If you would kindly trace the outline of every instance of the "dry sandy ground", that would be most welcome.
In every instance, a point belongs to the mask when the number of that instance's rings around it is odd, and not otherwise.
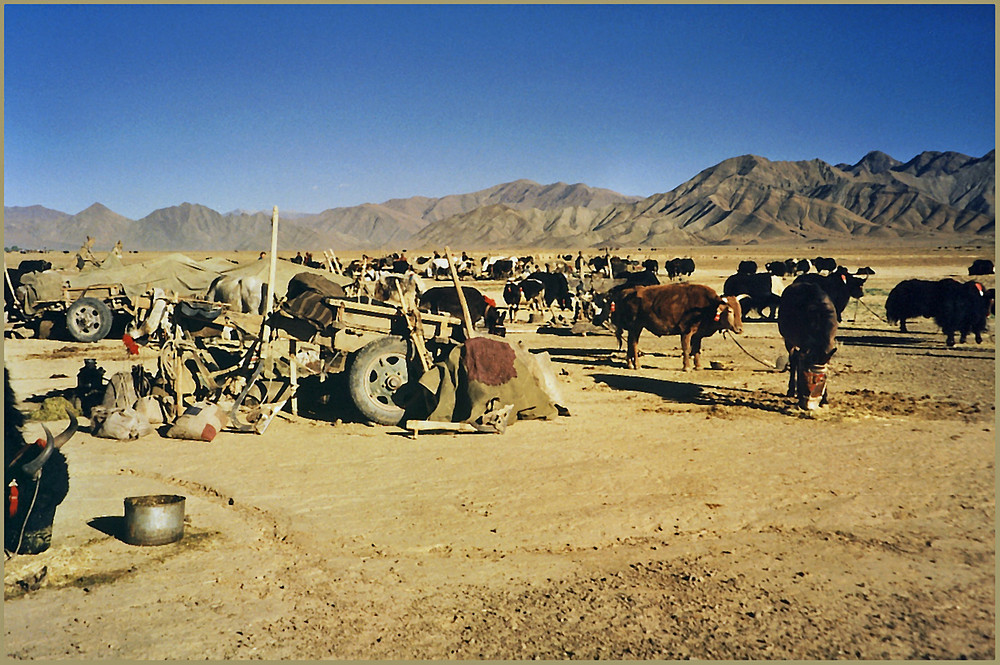
[[[946,348],[932,321],[920,320],[904,335],[878,319],[887,291],[903,277],[963,275],[972,258],[994,254],[992,245],[979,250],[812,251],[876,269],[863,306],[849,305],[831,370],[831,404],[812,416],[801,413],[783,395],[787,379],[719,335],[705,340],[705,358],[721,362],[724,369],[682,373],[678,339],[643,336],[644,369],[628,372],[611,336],[546,335],[527,325],[512,326],[509,334],[553,355],[571,415],[548,421],[519,421],[502,435],[441,433],[409,438],[402,429],[351,422],[347,408],[280,416],[262,436],[224,432],[209,444],[151,436],[129,443],[78,435],[64,447],[71,469],[71,494],[57,512],[53,547],[40,555],[5,562],[5,653],[13,658],[266,659],[946,659],[995,657],[995,339]],[[110,374],[129,366],[119,341],[80,345],[47,340],[5,340],[4,357],[21,399],[73,385],[84,357],[95,357]],[[188,520],[183,541],[159,547],[134,547],[114,537],[127,495],[184,494]],[[740,257],[781,258],[787,251],[706,249],[693,253],[700,266],[692,280],[719,288]],[[774,323],[747,322],[740,342],[750,354],[771,363],[782,347]],[[44,566],[48,573],[40,588],[25,593],[19,584]]]

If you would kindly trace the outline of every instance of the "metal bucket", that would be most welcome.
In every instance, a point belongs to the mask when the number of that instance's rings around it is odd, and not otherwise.
[[[148,495],[125,498],[124,502],[125,518],[125,539],[130,545],[161,545],[175,542],[183,538],[185,507],[185,497],[177,495]]]
[[[818,365],[814,364],[801,370],[799,382],[800,389],[799,396],[800,407],[809,410],[817,409],[822,404],[826,394],[827,380],[827,365]]]

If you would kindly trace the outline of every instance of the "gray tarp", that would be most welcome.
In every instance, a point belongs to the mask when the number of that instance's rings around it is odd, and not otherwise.
[[[217,258],[195,261],[182,254],[174,253],[149,261],[127,265],[117,265],[113,262],[83,270],[53,270],[25,275],[21,282],[27,288],[26,303],[28,308],[36,302],[62,299],[62,281],[67,281],[71,287],[85,287],[97,284],[118,283],[123,284],[127,297],[134,299],[153,288],[161,288],[165,293],[191,298],[203,298],[211,284],[219,276],[225,274],[237,277],[256,276],[266,283],[270,264],[266,258],[241,264],[225,259]],[[275,296],[282,298],[293,275],[303,272],[313,272],[342,285],[352,283],[351,278],[335,275],[326,270],[314,269],[279,259],[276,266]]]

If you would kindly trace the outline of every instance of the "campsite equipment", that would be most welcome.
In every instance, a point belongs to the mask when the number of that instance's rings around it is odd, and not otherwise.
[[[185,497],[177,495],[146,495],[129,497],[124,500],[125,522],[124,540],[130,544],[147,546],[168,544],[178,541],[183,537],[184,527]]]
[[[102,403],[106,389],[104,379],[105,370],[97,366],[96,359],[89,358],[84,360],[84,366],[79,370],[77,378],[76,395],[80,402],[82,414],[89,417],[92,408]]]

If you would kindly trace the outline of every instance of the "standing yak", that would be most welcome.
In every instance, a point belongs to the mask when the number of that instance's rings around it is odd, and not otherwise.
[[[31,443],[25,442],[22,432],[25,418],[16,405],[16,399],[10,384],[8,370],[4,367],[5,414],[4,418],[5,454],[6,512],[4,526],[5,551],[23,554],[36,554],[47,550],[51,544],[52,528],[56,509],[68,493],[69,483],[68,467],[65,456],[59,449],[77,430],[77,420],[70,413],[70,427],[55,439],[45,426],[46,439]]]
[[[812,282],[795,282],[783,291],[778,310],[778,328],[789,356],[789,373],[788,396],[798,398],[799,406],[804,409],[814,409],[828,401],[826,387],[827,364],[836,351],[835,339],[838,328],[837,311],[831,299],[820,285]]]

